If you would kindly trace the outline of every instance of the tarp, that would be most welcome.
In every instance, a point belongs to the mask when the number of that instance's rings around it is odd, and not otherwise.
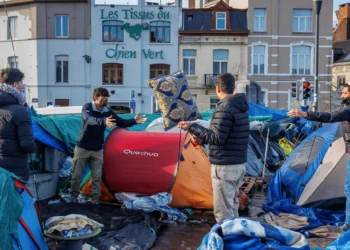
[[[204,237],[198,250],[244,250],[248,249],[253,250],[274,249],[285,250],[311,250],[305,238],[302,234],[276,226],[244,218],[225,219],[222,223],[214,225],[210,232]]]
[[[263,206],[265,211],[272,212],[278,215],[281,212],[294,214],[302,216],[308,217],[310,224],[306,227],[300,229],[300,230],[312,228],[328,224],[340,226],[344,221],[344,211],[337,211],[325,210],[314,208],[303,208],[295,205],[299,199],[306,185],[310,180],[320,165],[336,135],[339,124],[337,122],[332,124],[328,124],[311,134],[302,142],[297,147],[283,165],[277,172],[269,185],[267,202]]]
[[[38,114],[32,106],[31,112],[33,123],[33,129],[36,140],[61,151],[67,151],[72,154],[81,128],[81,115],[46,116]],[[276,121],[287,117],[286,115],[287,111],[273,109],[250,103],[249,110],[250,121]],[[153,120],[160,118],[161,114],[146,114],[147,120],[144,124],[139,124],[129,128],[130,131],[145,131],[147,127],[151,124]],[[212,118],[213,110],[208,111],[202,112],[201,111],[202,119],[208,121]],[[135,114],[120,114],[119,116],[124,119],[134,118]],[[111,128],[106,128],[105,137],[111,132]]]
[[[81,115],[55,116],[47,116],[39,115],[32,107],[31,111],[33,123],[43,130],[38,129],[34,130],[35,139],[42,142],[45,144],[62,151],[62,147],[55,142],[62,142],[65,146],[68,152],[72,153],[76,144],[81,128]],[[161,116],[158,114],[146,114],[147,120],[144,124],[139,124],[129,128],[129,130],[134,131],[144,131],[151,122],[155,119],[159,118]],[[136,114],[121,114],[120,117],[124,119],[129,119],[133,118]],[[107,127],[105,133],[106,138],[112,130]]]

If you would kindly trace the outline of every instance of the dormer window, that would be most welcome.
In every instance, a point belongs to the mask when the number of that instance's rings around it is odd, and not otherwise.
[[[225,30],[226,28],[226,12],[216,12],[216,29],[219,30]]]

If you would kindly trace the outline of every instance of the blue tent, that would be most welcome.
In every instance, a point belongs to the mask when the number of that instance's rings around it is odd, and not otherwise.
[[[295,205],[303,192],[306,185],[311,179],[320,165],[330,146],[335,139],[339,123],[334,123],[332,124],[328,124],[311,134],[304,140],[298,146],[292,153],[281,168],[276,173],[268,187],[268,198],[264,206],[265,211],[272,212],[276,214],[282,213],[290,213],[302,216],[308,217],[310,225],[306,228],[310,228],[327,224],[335,224],[340,225],[344,220],[344,211],[333,211],[314,208],[303,208]]]

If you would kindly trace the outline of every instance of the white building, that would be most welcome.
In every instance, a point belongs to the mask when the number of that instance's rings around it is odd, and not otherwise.
[[[147,85],[147,80],[153,77],[170,73],[178,70],[178,35],[180,8],[177,2],[163,5],[147,2],[143,0],[129,1],[127,5],[103,5],[87,0],[74,0],[51,3],[32,1],[12,0],[6,2],[9,18],[8,22],[3,3],[0,3],[0,66],[7,64],[15,67],[10,34],[13,39],[18,68],[25,73],[26,94],[28,104],[36,108],[50,105],[69,106],[79,106],[91,101],[93,90],[98,87],[106,87],[111,93],[109,105],[120,112],[130,112],[131,91],[135,93],[136,112],[150,113],[155,111],[156,101],[153,96],[153,90]]]
[[[89,80],[90,66],[82,56],[89,54],[90,46],[90,12],[88,0],[78,0],[61,3],[57,2],[53,3],[39,2],[32,0],[27,1],[13,0],[6,2],[9,19],[8,23],[3,1],[0,5],[0,64],[2,68],[6,63],[14,68],[14,54],[11,42],[11,33],[18,68],[25,74],[26,94],[28,104],[36,107],[44,107],[51,103],[62,106],[75,105],[81,105],[92,97]]]
[[[156,102],[152,90],[147,83],[148,79],[153,78],[159,75],[165,75],[178,70],[178,35],[180,8],[177,1],[171,5],[160,6],[158,5],[151,5],[143,0],[138,0],[131,4],[122,6],[118,5],[101,5],[92,3],[92,7],[91,66],[91,73],[90,80],[93,88],[102,86],[107,88],[110,92],[109,105],[123,112],[129,112],[131,96],[132,90],[135,94],[136,112],[151,113],[156,110]]]

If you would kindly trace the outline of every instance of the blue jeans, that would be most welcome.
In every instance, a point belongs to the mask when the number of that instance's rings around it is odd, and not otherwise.
[[[350,158],[349,158],[346,171],[346,181],[344,190],[346,197],[346,212],[345,210],[346,215],[345,224],[349,224],[350,226]]]

